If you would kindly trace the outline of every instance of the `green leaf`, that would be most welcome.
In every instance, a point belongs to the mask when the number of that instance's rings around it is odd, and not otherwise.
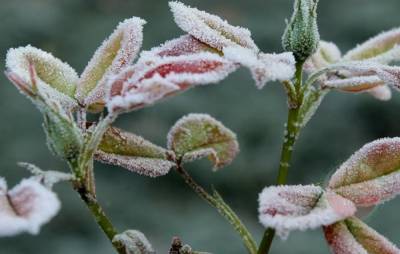
[[[178,159],[184,162],[192,161],[206,156],[214,165],[215,170],[231,163],[239,151],[239,146],[235,134],[221,123],[210,116],[205,114],[189,114],[178,121],[171,129],[168,135],[168,148],[174,151]]]

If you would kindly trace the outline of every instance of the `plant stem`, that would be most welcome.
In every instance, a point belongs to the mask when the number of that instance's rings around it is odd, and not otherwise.
[[[240,219],[232,209],[224,202],[222,198],[219,194],[215,192],[214,195],[209,194],[203,187],[198,184],[182,166],[180,163],[177,163],[177,168],[176,170],[190,187],[202,198],[206,201],[212,206],[216,208],[222,216],[224,216],[235,229],[239,234],[245,246],[250,254],[257,254],[257,245],[252,236],[248,230]]]
[[[304,93],[302,90],[302,71],[304,62],[298,62],[296,65],[295,81],[296,79],[295,88],[295,94],[290,94],[289,99],[292,97],[296,98],[295,104],[289,103],[288,115],[285,132],[283,145],[282,146],[281,155],[277,180],[277,184],[280,185],[286,184],[287,180],[288,172],[292,155],[293,148],[298,136],[301,129],[300,119],[300,108],[303,102]],[[267,228],[265,231],[257,253],[260,254],[268,254],[274,238],[275,234],[275,230],[271,228]]]

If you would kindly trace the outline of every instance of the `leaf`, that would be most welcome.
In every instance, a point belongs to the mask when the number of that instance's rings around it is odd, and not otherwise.
[[[307,59],[304,65],[304,69],[309,73],[310,73],[328,66],[329,65],[338,62],[341,58],[341,52],[339,48],[333,43],[332,42],[320,41],[319,46],[317,50],[311,57]]]
[[[384,101],[387,101],[391,99],[392,95],[391,91],[389,87],[385,85],[381,86],[378,86],[373,88],[367,91],[371,94],[371,95],[377,99]]]
[[[140,63],[132,67],[127,69],[116,76],[109,82],[107,105],[110,112],[121,111],[129,111],[144,107],[164,98],[186,90],[193,86],[214,83],[222,80],[237,68],[233,63],[213,53],[204,52],[195,54],[187,55],[164,57],[150,57],[146,62],[151,64]]]
[[[112,240],[113,244],[117,244],[121,246],[126,251],[123,253],[130,254],[154,254],[155,252],[149,241],[143,233],[137,230],[127,230],[122,233],[115,235],[113,239]]]
[[[136,57],[142,44],[143,36],[143,26],[146,22],[140,18],[134,17],[120,23],[114,31],[102,44],[96,51],[83,72],[80,78],[76,96],[81,103],[88,106],[93,103],[104,104],[104,84],[109,76],[117,74],[125,67],[129,66]]]
[[[310,87],[310,88],[306,90],[304,97],[305,98],[300,108],[299,113],[301,121],[301,122],[300,126],[304,127],[309,122],[321,103],[323,99],[328,92],[328,90],[324,90],[318,89],[314,87]]]
[[[221,123],[210,116],[205,114],[190,114],[180,119],[174,126],[173,126],[168,134],[168,148],[174,151],[178,159],[182,160],[182,162],[186,162],[198,159],[207,156],[210,161],[214,164],[214,169],[221,168],[231,163],[239,151],[239,147],[236,136],[233,132],[228,129]]]
[[[23,180],[11,190],[7,191],[7,185],[4,179],[0,177],[0,237],[11,236],[26,232],[32,234],[37,234],[43,224],[47,223],[50,220],[57,214],[60,208],[60,203],[55,193],[50,191],[33,179],[27,179]]]
[[[345,54],[344,60],[366,60],[373,61],[385,64],[395,61],[400,60],[400,46],[399,48],[400,40],[400,28],[396,28],[389,31],[384,32],[368,40]]]
[[[338,194],[352,201],[358,206],[366,207],[376,205],[394,197],[400,193],[400,138],[384,138],[372,142],[365,145],[340,166],[331,178],[329,182],[329,188]]]
[[[399,254],[400,250],[396,246],[374,230],[355,217],[351,217],[343,221],[324,227],[324,233],[333,254]]]
[[[78,76],[75,71],[67,64],[56,58],[49,53],[28,45],[29,46],[9,49],[6,59],[7,76],[17,87],[21,92],[31,98],[33,98],[38,92],[40,95],[47,94],[54,100],[61,104],[66,108],[73,108],[77,106],[74,96],[78,80]]]
[[[174,20],[181,29],[206,44],[220,51],[225,47],[230,46],[239,46],[257,51],[258,51],[258,48],[252,39],[251,34],[249,30],[241,27],[231,25],[226,21],[215,15],[210,14],[192,7],[187,6],[180,2],[171,1],[169,5],[174,16]]]
[[[96,159],[104,163],[120,166],[140,174],[154,177],[167,174],[169,171],[175,164],[169,160],[172,155],[165,149],[155,145],[139,136],[111,126],[105,133],[96,153]]]
[[[325,225],[329,225],[336,222],[353,215],[356,209],[353,203],[331,192],[325,192],[321,187],[312,185],[303,186],[302,184],[295,186],[278,186],[268,187],[263,190],[259,196],[259,221],[266,227],[274,228],[279,236],[286,239],[290,231],[295,230],[302,230],[313,229]]]
[[[341,79],[331,79],[324,82],[323,85],[325,87],[340,89],[340,90],[348,92],[364,92],[376,87],[384,85],[384,84],[383,80],[376,75],[371,75],[367,76],[360,76]]]
[[[270,81],[280,81],[289,80],[293,78],[295,71],[295,60],[293,54],[289,52],[278,54],[273,54],[257,53],[249,49],[241,47],[226,47],[223,51],[224,57],[234,62],[242,65],[246,67],[250,70],[258,88],[263,88],[266,83]]]

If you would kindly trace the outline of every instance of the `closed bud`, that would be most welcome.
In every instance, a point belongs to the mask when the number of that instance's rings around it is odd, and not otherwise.
[[[316,11],[318,0],[296,0],[294,6],[294,10],[293,15],[284,33],[282,40],[283,47],[285,51],[291,51],[295,55],[296,61],[303,62],[317,50],[320,38],[317,25],[317,15]]]

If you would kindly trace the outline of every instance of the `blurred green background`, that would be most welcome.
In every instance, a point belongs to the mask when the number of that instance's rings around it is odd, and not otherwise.
[[[259,240],[263,229],[257,220],[257,196],[264,186],[274,184],[286,113],[285,96],[280,84],[270,84],[260,91],[256,89],[247,70],[239,70],[220,84],[198,88],[149,108],[123,116],[118,120],[117,125],[141,135],[158,144],[165,145],[168,129],[180,117],[191,112],[206,112],[219,119],[238,134],[242,151],[233,164],[214,174],[205,160],[188,167],[196,179],[206,186],[214,185],[239,214]],[[4,59],[8,48],[30,44],[43,49],[68,62],[80,72],[104,38],[109,35],[119,21],[132,16],[139,16],[147,20],[143,48],[148,49],[183,33],[174,23],[166,1],[144,0],[86,0],[0,0],[0,58]],[[97,165],[96,171],[100,201],[119,229],[139,229],[145,233],[159,253],[167,253],[171,238],[176,235],[197,249],[217,253],[245,253],[240,240],[229,224],[222,219],[217,212],[197,197],[173,171],[167,176],[154,179],[141,176],[116,167]],[[354,151],[365,143],[381,137],[400,135],[399,109],[400,99],[396,92],[390,102],[380,102],[367,95],[355,95],[331,92],[326,98],[315,117],[303,132],[297,145],[288,183],[320,183]],[[7,178],[10,186],[29,174],[15,164],[19,161],[32,162],[45,169],[67,170],[64,163],[51,155],[46,146],[39,112],[1,75],[0,80],[0,175]],[[99,230],[83,204],[68,185],[55,186],[63,205],[60,214],[42,229],[39,236],[24,235],[0,239],[0,254],[85,254],[89,253],[106,254],[114,253],[109,243]],[[344,52],[378,32],[400,25],[400,1],[321,0],[319,8],[320,33],[323,39],[336,42]],[[285,25],[284,19],[291,17],[292,0],[204,0],[184,2],[223,16],[233,24],[247,27],[252,31],[254,39],[264,52],[281,52],[280,38]],[[292,233],[287,241],[275,240],[272,253],[320,254],[329,252],[320,229],[304,233],[298,232]],[[368,223],[400,245],[399,222],[400,200],[395,199],[374,211],[367,219]]]

